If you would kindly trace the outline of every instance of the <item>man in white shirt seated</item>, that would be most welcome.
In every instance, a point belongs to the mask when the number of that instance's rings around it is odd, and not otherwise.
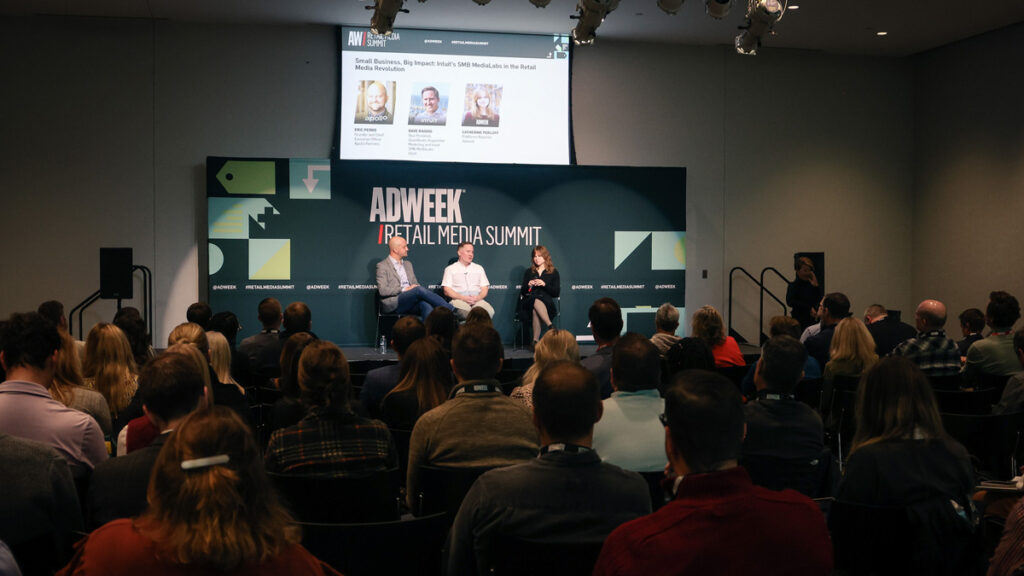
[[[445,295],[451,298],[456,313],[461,321],[465,319],[471,309],[475,307],[482,307],[492,318],[494,314],[494,308],[485,301],[489,287],[489,282],[483,267],[473,262],[474,254],[474,246],[468,242],[461,242],[457,248],[458,261],[450,265],[445,269],[442,282]]]

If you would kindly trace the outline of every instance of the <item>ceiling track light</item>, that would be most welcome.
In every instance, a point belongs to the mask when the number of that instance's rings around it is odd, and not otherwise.
[[[732,0],[705,0],[705,7],[707,15],[716,19],[722,19],[727,16],[731,8]]]
[[[601,24],[606,16],[618,6],[620,0],[579,0],[577,6],[578,14],[570,17],[579,20],[576,26],[570,34],[577,45],[589,45],[594,43],[596,30]]]
[[[748,8],[746,16],[746,23],[743,30],[735,39],[735,48],[739,54],[748,55],[755,55],[761,44],[761,40],[765,35],[773,33],[773,27],[781,18],[786,8],[777,0],[748,0]]]
[[[374,10],[371,20],[370,27],[371,33],[379,35],[390,35],[393,29],[394,22],[398,12],[403,12],[408,13],[408,10],[403,8],[404,0],[375,0],[374,6],[365,6],[369,10]]]
[[[552,0],[530,0],[531,3],[535,6],[539,8],[543,8],[547,6],[550,2]]]
[[[482,6],[487,4],[491,1],[489,0],[472,0],[477,4]]]
[[[658,0],[656,5],[668,14],[676,14],[683,4],[684,0]]]

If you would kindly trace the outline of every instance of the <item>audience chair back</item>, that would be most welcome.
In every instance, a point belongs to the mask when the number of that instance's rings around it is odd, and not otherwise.
[[[491,546],[489,574],[496,576],[508,575],[513,576],[527,575],[536,576],[584,576],[592,573],[602,546],[603,542],[571,541],[548,541],[528,540],[502,534],[494,534]]]
[[[333,477],[274,473],[269,474],[278,492],[297,520],[304,522],[367,522],[396,520],[400,516],[398,482],[398,469],[355,475]]]
[[[994,403],[1000,401],[994,388],[971,390],[956,390],[934,389],[933,392],[940,412],[954,414],[990,414]]]
[[[408,464],[410,441],[412,432],[413,431],[388,427],[395,444],[399,463],[400,484],[403,488],[406,483]]]
[[[746,468],[754,484],[773,490],[793,489],[811,498],[822,498],[832,496],[840,476],[837,462],[831,451],[827,449],[816,457],[795,459],[760,456],[746,456],[739,463]]]
[[[658,510],[667,502],[670,497],[669,492],[664,488],[663,483],[666,479],[665,473],[662,471],[655,472],[638,472],[646,480],[651,498],[652,512]]]
[[[960,390],[962,383],[962,377],[958,374],[952,374],[954,375],[942,376],[929,376],[928,378],[933,390],[937,391],[942,390],[953,391]]]
[[[801,380],[794,391],[794,395],[795,399],[807,405],[818,412],[821,404],[823,378],[814,378]]]
[[[320,559],[347,576],[407,575],[438,576],[443,574],[442,551],[448,530],[448,520],[446,514],[440,513],[417,518],[411,517],[389,522],[332,524],[320,523],[300,523],[303,533],[303,546]]]
[[[947,433],[963,445],[975,461],[979,475],[998,480],[1009,480],[1017,474],[1018,469],[1017,464],[1024,424],[1024,412],[1010,414],[990,415],[941,414],[943,425]]]
[[[415,499],[417,515],[421,516],[433,514],[440,512],[447,512],[453,520],[470,488],[477,478],[493,467],[445,467],[422,465],[419,469],[419,492]]]
[[[742,384],[746,375],[749,370],[749,366],[743,365],[745,366],[729,366],[716,368],[716,371],[721,375],[725,377],[735,384],[738,390],[742,391]]]

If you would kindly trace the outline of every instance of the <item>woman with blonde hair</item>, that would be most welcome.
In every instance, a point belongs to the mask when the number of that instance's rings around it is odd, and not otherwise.
[[[421,338],[410,345],[401,359],[400,370],[400,380],[397,386],[386,394],[381,403],[381,418],[389,427],[405,430],[411,430],[420,416],[426,412],[440,405],[448,398],[453,382],[448,356],[438,342],[431,338]],[[472,310],[483,310],[481,307]]]
[[[742,366],[746,365],[737,343],[734,338],[725,334],[724,322],[719,312],[713,307],[709,305],[704,305],[694,313],[691,323],[691,336],[702,339],[711,350],[715,360],[715,367]]]
[[[532,394],[535,382],[539,374],[545,367],[558,361],[567,360],[576,363],[580,363],[580,356],[579,347],[573,334],[566,330],[552,329],[543,335],[536,345],[534,352],[534,362],[527,370],[522,378],[522,385],[513,390],[510,397],[519,401],[532,410],[533,409]]]
[[[116,418],[131,402],[137,390],[137,370],[130,344],[121,329],[111,323],[99,323],[92,328],[87,336],[85,360],[83,365],[84,385],[99,392],[106,400],[112,417]]]
[[[210,331],[206,333],[210,349],[210,364],[214,371],[219,382],[226,385],[234,385],[241,394],[245,395],[245,389],[231,376],[231,351],[229,343],[227,339],[222,333],[215,331]]]
[[[58,357],[54,376],[49,386],[51,397],[66,406],[87,413],[96,420],[105,436],[109,437],[112,432],[112,421],[109,407],[105,398],[98,392],[85,387],[82,372],[81,363],[75,342],[67,332],[60,331],[61,347]]]
[[[823,373],[824,389],[830,389],[834,388],[836,376],[858,378],[878,361],[878,356],[875,352],[876,347],[873,338],[862,321],[856,318],[851,317],[842,319],[836,326],[830,347],[830,360],[826,363]]]
[[[464,116],[462,126],[486,126],[495,127],[499,125],[500,115],[495,111],[493,99],[491,93],[486,89],[482,87],[478,87],[472,91],[470,100],[467,104],[467,111]]]
[[[211,383],[210,390],[213,394],[212,403],[218,405],[226,406],[234,410],[245,422],[251,422],[250,409],[244,395],[244,390],[236,383],[225,383],[221,381],[213,366],[209,364],[211,359],[210,339],[202,327],[195,323],[182,323],[174,328],[168,337],[168,347],[177,344],[190,344],[197,348],[208,362],[207,369],[211,374]]]
[[[263,469],[258,448],[246,424],[228,409],[214,407],[189,414],[167,440],[156,461],[148,488],[149,509],[139,518],[115,520],[92,532],[79,547],[70,564],[61,571],[61,575],[107,574],[113,576],[144,574],[175,575],[219,573],[255,575],[293,574],[318,576],[338,573],[319,561],[300,545],[300,529],[280,502]]]
[[[560,296],[560,275],[553,263],[548,249],[541,244],[533,248],[531,252],[531,266],[525,271],[520,291],[519,317],[524,326],[532,325],[533,345],[537,343],[544,331],[552,327],[552,319],[557,314],[557,310],[554,299]]]
[[[270,438],[264,459],[266,469],[271,472],[333,476],[339,476],[399,468],[396,447],[384,422],[360,417],[352,411],[350,403],[351,382],[349,365],[342,351],[333,343],[319,340],[306,345],[299,360],[299,380],[302,402],[307,405],[307,414],[298,424],[275,431]]]

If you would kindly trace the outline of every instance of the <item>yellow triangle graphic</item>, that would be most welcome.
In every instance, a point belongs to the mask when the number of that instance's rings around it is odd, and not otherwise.
[[[290,240],[288,240],[282,246],[274,255],[269,258],[263,266],[259,268],[251,278],[265,280],[286,280],[290,279]]]

